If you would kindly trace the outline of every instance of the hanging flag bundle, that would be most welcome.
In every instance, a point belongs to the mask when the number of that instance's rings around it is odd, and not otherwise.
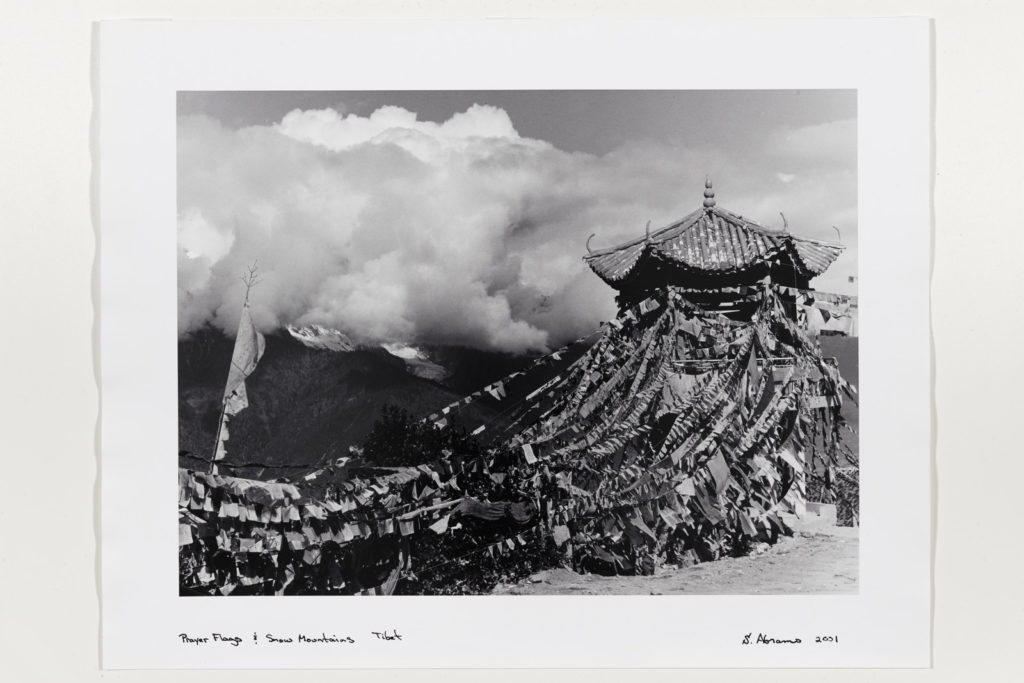
[[[255,267],[252,268],[246,281],[246,292],[238,327],[228,375],[222,399],[222,407],[218,423],[214,452],[211,464],[211,471],[216,472],[216,462],[224,459],[227,454],[227,443],[229,439],[228,424],[231,418],[249,406],[246,384],[246,379],[252,374],[263,355],[265,348],[265,338],[254,326],[249,305],[249,291],[256,282]]]
[[[829,410],[829,420],[837,420],[841,392],[849,388],[828,365],[810,336],[786,315],[776,286],[762,285],[739,293],[757,296],[757,307],[746,324],[700,308],[674,288],[653,307],[646,298],[636,309],[641,313],[659,313],[626,336],[605,334],[563,378],[566,389],[539,421],[524,426],[512,441],[520,443],[527,464],[532,457],[558,475],[585,472],[599,473],[592,491],[573,486],[569,491],[576,501],[588,500],[588,512],[579,533],[593,546],[618,543],[618,528],[626,529],[634,547],[655,542],[660,530],[699,529],[703,519],[715,527],[732,526],[743,536],[762,540],[782,526],[781,520],[758,526],[759,521],[776,519],[779,511],[794,510],[792,500],[802,497],[804,463],[791,454],[800,447],[798,434],[784,432],[791,411]],[[652,519],[630,514],[615,526],[595,526],[595,511],[621,512],[652,505],[658,508]],[[675,416],[667,436],[652,444],[650,426],[654,416]],[[696,339],[700,346],[685,341],[685,354],[703,353],[705,367],[696,366],[691,358],[678,359],[675,339]],[[677,364],[695,368],[700,380],[680,379]],[[733,538],[721,530],[714,532],[724,546]],[[549,444],[542,459],[535,455],[537,444]],[[559,541],[565,542],[564,531],[558,530]]]

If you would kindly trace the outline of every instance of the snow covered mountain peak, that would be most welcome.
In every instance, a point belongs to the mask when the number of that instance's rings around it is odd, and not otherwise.
[[[303,326],[288,325],[287,331],[298,341],[309,348],[342,352],[354,351],[358,347],[348,336],[337,330],[315,324]]]
[[[450,373],[448,369],[432,360],[426,352],[419,348],[401,343],[384,343],[380,346],[392,355],[404,360],[409,371],[415,375],[427,379],[440,382],[448,377]]]

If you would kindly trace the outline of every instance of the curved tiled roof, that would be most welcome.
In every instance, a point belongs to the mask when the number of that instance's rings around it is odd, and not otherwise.
[[[772,230],[716,206],[697,210],[678,221],[645,236],[608,249],[594,251],[583,258],[596,274],[613,286],[633,273],[641,261],[651,258],[680,265],[693,270],[714,273],[740,272],[767,261],[786,251],[807,277],[817,276],[826,270],[846,247],[793,236],[787,232]]]

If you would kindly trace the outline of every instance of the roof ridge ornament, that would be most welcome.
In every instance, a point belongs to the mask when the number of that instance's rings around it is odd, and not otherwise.
[[[705,209],[709,210],[714,207],[716,203],[714,190],[712,188],[712,182],[709,176],[707,174],[706,177],[703,205]]]
[[[649,219],[646,224],[645,231],[645,242],[651,242],[651,235],[650,228],[651,222]]]

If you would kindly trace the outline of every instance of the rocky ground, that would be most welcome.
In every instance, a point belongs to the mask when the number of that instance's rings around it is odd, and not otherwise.
[[[738,558],[728,558],[684,568],[664,566],[654,576],[628,576],[610,577],[578,574],[566,568],[543,571],[518,584],[497,586],[492,593],[510,595],[734,594],[805,594],[857,593],[859,528],[799,524],[794,535],[758,553]]]

